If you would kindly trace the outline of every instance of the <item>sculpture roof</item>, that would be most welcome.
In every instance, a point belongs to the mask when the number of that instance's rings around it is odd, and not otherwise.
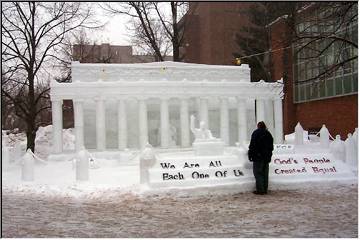
[[[114,64],[108,63],[80,63],[76,61],[76,62],[71,63],[76,66],[87,67],[89,66],[94,67],[115,68],[159,68],[163,67],[176,68],[200,68],[205,69],[203,68],[212,69],[234,69],[238,70],[241,69],[249,69],[248,65],[235,66],[229,65],[211,65],[207,64],[187,63],[181,62],[165,61],[161,62],[139,63]]]
[[[102,64],[86,63],[72,62],[72,78],[73,82],[95,82],[99,81],[110,82],[135,81],[180,81],[184,80],[193,81],[201,81],[220,82],[224,81],[229,82],[250,82],[250,68],[246,65],[239,66],[217,65],[198,64],[166,61],[166,62],[139,63],[129,64]]]

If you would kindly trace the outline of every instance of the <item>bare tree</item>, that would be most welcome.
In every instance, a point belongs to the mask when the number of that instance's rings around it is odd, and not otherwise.
[[[306,79],[307,82],[313,81],[317,79],[322,80],[336,71],[340,68],[349,69],[351,62],[357,59],[357,50],[358,46],[357,31],[357,21],[358,15],[357,6],[357,2],[333,2],[319,3],[321,2],[305,5],[306,9],[302,9],[297,12],[296,20],[297,24],[290,25],[293,37],[292,42],[295,46],[294,56],[299,60],[306,60],[311,61],[318,70],[312,77]],[[330,55],[326,62],[323,60],[325,55]]]
[[[45,3],[47,2],[7,2],[2,4],[2,56],[3,72],[7,77],[7,83],[2,85],[2,97],[9,99],[14,105],[16,109],[16,116],[26,121],[27,148],[35,151],[35,144],[36,132],[39,126],[38,116],[43,111],[50,108],[50,105],[43,106],[40,104],[42,99],[46,98],[49,90],[48,86],[37,93],[36,88],[48,79],[43,78],[46,73],[50,60],[60,60],[59,55],[60,48],[67,34],[73,30],[80,27],[91,27],[95,23],[91,21],[92,11],[90,7],[81,3],[59,2]]]
[[[244,14],[248,14],[252,25],[242,29],[242,34],[237,36],[237,42],[242,51],[233,54],[240,58],[242,62],[247,63],[256,70],[252,72],[256,80],[262,79],[267,80],[271,79],[268,61],[269,54],[278,49],[270,49],[268,27],[270,23],[280,17],[284,19],[289,32],[281,44],[286,52],[291,51],[294,45],[294,50],[293,54],[295,59],[306,60],[314,60],[314,69],[318,68],[317,74],[313,74],[311,78],[306,79],[306,81],[313,81],[317,79],[323,79],[337,70],[342,67],[348,68],[348,65],[357,58],[357,54],[351,54],[352,49],[357,49],[357,33],[354,32],[354,26],[357,20],[357,2],[326,2],[321,3],[305,2],[301,3],[297,2],[274,3],[260,2]],[[333,55],[331,63],[322,61],[322,57],[327,54]],[[284,66],[287,66],[291,59],[284,60]],[[334,46],[337,50],[336,53],[330,51]]]
[[[169,49],[169,43],[172,49],[174,61],[181,61],[180,51],[179,51],[183,38],[183,32],[179,26],[179,21],[185,13],[188,7],[188,4],[184,2],[174,2],[165,3],[157,2],[138,2],[116,3],[109,3],[102,5],[104,10],[112,14],[124,14],[131,17],[133,22],[132,22],[134,34],[133,37],[135,43],[140,45],[144,49],[148,50],[150,46],[156,58],[160,61],[164,61],[165,54]],[[169,12],[165,10],[166,7],[170,7]]]
[[[84,59],[88,59],[93,53],[96,45],[96,41],[91,41],[86,30],[87,29],[82,28],[77,30],[72,31],[69,36],[64,39],[64,42],[61,47],[61,53],[63,57],[59,63],[58,67],[60,67],[60,74],[55,79],[59,82],[71,82],[71,62],[76,61],[83,62]]]

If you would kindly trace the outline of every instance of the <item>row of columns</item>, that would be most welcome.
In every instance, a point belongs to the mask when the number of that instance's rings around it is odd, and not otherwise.
[[[275,134],[275,143],[282,143],[283,138],[282,107],[282,101],[280,98],[272,101],[270,105],[265,99],[256,99],[256,122],[263,121],[267,122],[269,130]],[[105,104],[104,99],[99,98],[95,100],[96,102],[96,143],[97,149],[101,151],[106,149],[105,108]],[[52,102],[53,125],[54,131],[53,140],[55,153],[62,153],[62,101],[56,100]],[[169,100],[166,98],[161,98],[160,107],[161,143],[161,147],[165,148],[169,147],[170,139],[169,106]],[[74,100],[74,119],[76,143],[76,150],[80,150],[84,145],[84,137],[83,100]],[[126,99],[118,99],[118,147],[121,151],[127,147],[127,136]],[[189,104],[187,98],[180,98],[180,105],[181,147],[190,147],[189,114]],[[139,123],[139,142],[140,148],[144,148],[148,140],[148,123],[146,98],[138,99]],[[238,142],[248,140],[247,131],[247,111],[245,98],[237,98],[238,128]],[[229,143],[229,109],[227,96],[220,98],[220,136],[227,146]],[[208,125],[209,120],[208,115],[208,98],[200,98],[200,107],[199,111],[200,121],[204,121]]]

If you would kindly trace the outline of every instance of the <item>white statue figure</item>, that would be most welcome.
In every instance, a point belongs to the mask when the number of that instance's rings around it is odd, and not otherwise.
[[[335,140],[331,143],[330,144],[330,152],[334,155],[337,160],[341,160],[341,161],[345,162],[345,144],[343,140],[342,142],[340,135],[336,135],[336,136]]]
[[[355,147],[355,144],[353,140],[351,132],[350,134],[349,132],[348,137],[345,141],[345,147],[346,159],[346,163],[351,165],[357,167],[357,159]]]
[[[325,125],[326,124],[323,124],[321,129],[320,132],[320,146],[325,147],[325,148],[329,147],[329,142],[330,144],[329,138],[330,134],[328,130]]]
[[[156,158],[155,153],[152,146],[148,142],[145,146],[144,150],[141,153],[139,158],[140,162],[140,184],[148,184],[150,180],[149,178],[149,174],[148,169],[154,165],[156,161]]]
[[[195,137],[195,141],[200,140],[205,140],[214,139],[214,137],[212,135],[210,130],[206,128],[206,124],[204,121],[200,121],[200,128],[195,128],[195,116],[193,115],[191,115],[190,122],[190,128]]]
[[[295,128],[295,144],[298,145],[303,145],[304,143],[304,131],[302,127],[299,122],[298,122]]]

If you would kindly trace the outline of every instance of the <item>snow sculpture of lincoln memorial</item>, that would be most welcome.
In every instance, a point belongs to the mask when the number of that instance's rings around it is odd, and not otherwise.
[[[63,100],[73,100],[74,107],[75,147],[76,152],[83,147],[97,151],[114,150],[122,150],[126,148],[141,149],[149,142],[153,147],[168,148],[189,148],[194,139],[190,131],[190,115],[195,115],[202,123],[200,129],[210,129],[215,139],[219,137],[225,146],[233,146],[236,142],[243,143],[249,140],[251,132],[255,127],[257,122],[263,120],[271,131],[277,143],[281,143],[283,139],[282,108],[282,83],[250,82],[250,70],[247,65],[237,66],[224,66],[168,62],[133,64],[82,64],[78,62],[72,62],[72,83],[51,82],[51,91],[54,153],[63,153],[62,132],[62,108]]]

